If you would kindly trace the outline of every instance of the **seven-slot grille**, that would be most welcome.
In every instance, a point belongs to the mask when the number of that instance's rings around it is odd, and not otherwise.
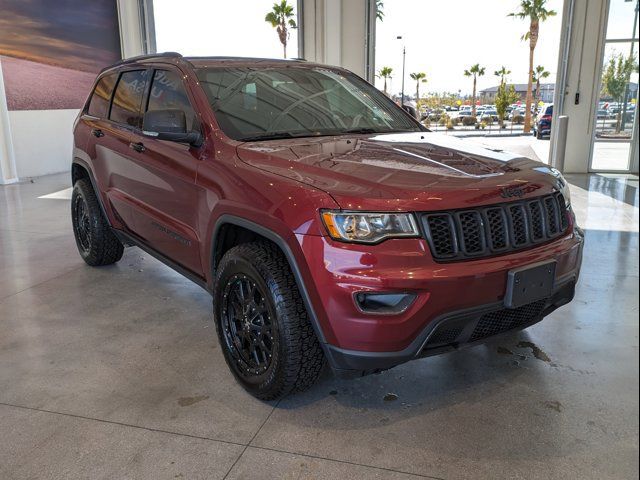
[[[566,231],[569,225],[566,203],[562,194],[558,192],[548,196],[479,208],[424,214],[422,219],[431,251],[435,259],[441,261],[448,261],[488,256],[521,249],[556,238]]]

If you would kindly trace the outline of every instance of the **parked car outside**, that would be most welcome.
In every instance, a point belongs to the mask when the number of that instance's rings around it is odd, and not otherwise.
[[[517,108],[515,109],[511,109],[513,110],[509,113],[508,118],[509,121],[513,121],[515,117],[519,116],[524,117],[525,115],[525,109],[521,108]]]
[[[546,104],[541,107],[539,112],[534,121],[533,128],[533,133],[537,139],[541,139],[545,136],[550,136],[551,132],[551,128],[553,111],[553,104]]]
[[[483,110],[480,116],[480,120],[482,121],[497,122],[499,119],[497,110],[493,109],[486,109],[484,110]]]
[[[482,148],[443,134],[430,132],[373,86],[345,69],[302,61],[231,58],[186,58],[174,53],[130,58],[102,71],[74,124],[71,217],[79,255],[92,267],[119,262],[126,246],[137,246],[202,287],[213,296],[213,321],[224,360],[241,386],[260,399],[270,400],[311,387],[327,362],[338,375],[353,376],[375,373],[414,359],[481,343],[498,334],[528,327],[572,300],[580,270],[584,234],[576,225],[567,182],[556,169],[521,156]],[[95,293],[111,303],[119,301],[95,283]]]

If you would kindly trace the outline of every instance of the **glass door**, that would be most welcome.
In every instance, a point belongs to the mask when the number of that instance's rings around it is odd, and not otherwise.
[[[599,95],[594,111],[594,137],[590,167],[591,171],[610,171],[626,172],[630,170],[634,149],[638,141],[637,137],[638,73],[638,13],[640,0],[609,0],[607,24],[602,61]]]

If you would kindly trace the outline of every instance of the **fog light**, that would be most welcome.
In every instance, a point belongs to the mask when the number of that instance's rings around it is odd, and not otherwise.
[[[373,292],[357,292],[354,296],[355,303],[359,310],[364,313],[386,315],[399,314],[407,310],[417,296],[412,293],[395,293]]]

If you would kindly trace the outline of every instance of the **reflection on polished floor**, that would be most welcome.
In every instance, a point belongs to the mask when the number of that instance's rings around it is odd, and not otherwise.
[[[334,379],[328,372],[311,391],[276,403],[262,403],[250,397],[235,383],[223,360],[210,318],[211,299],[204,291],[137,249],[128,249],[119,265],[95,269],[85,266],[78,255],[70,229],[68,194],[52,194],[68,188],[68,175],[55,175],[0,188],[0,474],[0,479],[45,478],[394,478],[634,478],[638,468],[638,177],[570,174],[573,205],[586,232],[584,266],[575,301],[528,330],[465,351],[420,360],[383,373],[351,381]]]

